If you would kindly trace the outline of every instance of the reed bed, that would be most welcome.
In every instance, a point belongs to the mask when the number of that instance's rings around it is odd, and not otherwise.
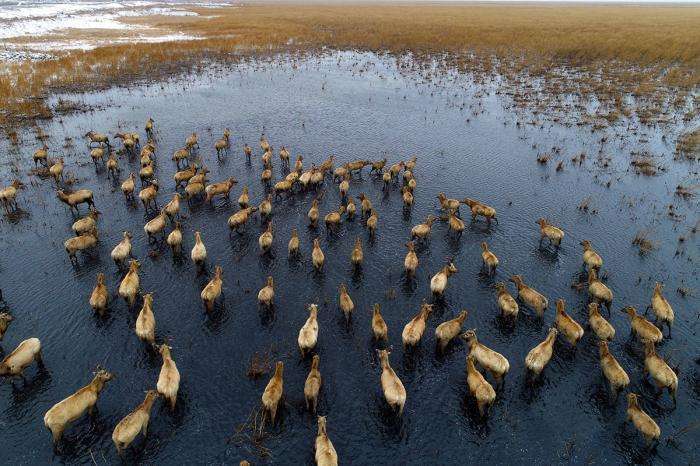
[[[63,90],[90,90],[142,80],[156,80],[189,70],[205,61],[233,61],[241,57],[286,52],[317,53],[324,49],[371,51],[392,54],[413,66],[433,66],[437,57],[439,65],[482,74],[499,74],[507,78],[537,77],[554,78],[555,86],[547,89],[551,94],[584,90],[612,105],[605,118],[613,121],[626,112],[622,97],[627,94],[655,101],[640,117],[651,118],[662,109],[668,91],[673,90],[678,106],[699,83],[700,50],[700,5],[570,5],[527,4],[523,5],[445,4],[270,5],[254,4],[237,7],[200,10],[202,16],[182,17],[153,16],[131,18],[127,20],[163,30],[176,30],[195,36],[200,40],[130,45],[112,45],[90,50],[65,53],[52,60],[5,63],[0,70],[0,124],[51,117],[52,109],[47,106],[46,99],[52,92]]]

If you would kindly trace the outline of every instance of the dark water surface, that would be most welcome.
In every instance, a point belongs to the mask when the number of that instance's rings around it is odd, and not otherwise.
[[[182,379],[175,413],[158,402],[154,407],[147,440],[138,439],[124,460],[154,464],[237,464],[240,459],[278,464],[312,464],[317,419],[304,409],[303,387],[312,359],[300,360],[296,340],[311,301],[320,304],[318,351],[323,382],[318,413],[328,416],[328,431],[343,464],[562,463],[640,462],[698,464],[699,429],[680,432],[699,418],[698,299],[675,292],[681,286],[698,292],[698,239],[689,231],[698,220],[697,201],[673,197],[676,184],[697,182],[697,166],[671,161],[680,122],[652,128],[624,120],[609,130],[592,132],[590,126],[555,124],[514,109],[506,93],[495,94],[495,84],[472,85],[466,76],[425,83],[400,73],[390,60],[344,53],[317,59],[246,65],[166,84],[106,91],[76,98],[104,109],[45,123],[52,157],[62,154],[79,187],[92,188],[100,212],[100,244],[93,256],[79,254],[79,266],[73,268],[63,248],[74,217],[55,197],[53,180],[27,176],[36,142],[31,131],[24,132],[19,150],[1,142],[3,185],[18,176],[29,186],[19,193],[20,217],[0,221],[0,283],[15,319],[0,346],[6,355],[23,339],[34,336],[41,338],[46,369],[28,368],[27,383],[0,383],[0,464],[118,463],[110,435],[117,422],[143,400],[143,391],[155,387],[161,362],[133,333],[136,314],[115,296],[108,317],[96,318],[87,303],[98,272],[103,271],[114,296],[122,274],[108,256],[124,229],[134,232],[134,253],[141,262],[141,291],[153,293],[158,341],[169,338]],[[263,228],[255,215],[241,236],[230,236],[226,222],[244,185],[249,185],[254,205],[264,197],[258,139],[263,129],[275,148],[275,180],[283,176],[276,151],[282,144],[304,157],[305,168],[334,153],[339,161],[388,158],[390,164],[417,154],[415,206],[404,214],[398,187],[383,194],[381,181],[364,174],[351,182],[351,194],[367,193],[380,214],[377,235],[372,241],[359,218],[343,224],[336,235],[306,228],[306,214],[314,194],[300,194],[274,203],[275,236],[272,257],[260,257],[256,241]],[[185,260],[173,260],[168,248],[149,245],[143,231],[144,210],[126,205],[118,184],[109,181],[103,168],[96,174],[80,136],[87,131],[141,130],[149,115],[156,119],[161,206],[173,191],[171,154],[193,130],[200,134],[201,155],[216,182],[233,174],[239,181],[227,202],[184,204]],[[540,382],[530,387],[524,377],[524,357],[554,323],[554,300],[564,297],[569,314],[585,325],[587,294],[570,286],[581,274],[581,239],[590,239],[603,258],[607,283],[615,295],[611,320],[618,333],[609,347],[633,380],[629,389],[642,395],[642,406],[660,425],[663,438],[655,454],[646,451],[643,440],[625,420],[624,397],[610,405],[599,365],[596,340],[588,328],[575,353],[560,339]],[[466,307],[470,312],[464,328],[476,328],[481,342],[507,356],[512,367],[487,421],[480,420],[466,386],[464,344],[456,341],[443,356],[435,356],[434,328]],[[677,315],[672,337],[658,351],[680,370],[676,409],[666,394],[654,401],[654,388],[644,381],[642,346],[629,336],[629,319],[619,311],[626,304],[643,310],[650,301],[654,282],[661,280]],[[253,381],[245,376],[251,355],[272,348],[285,365],[285,406],[263,443],[273,454],[268,460],[256,459],[252,445],[227,441],[258,405],[269,375]],[[420,267],[413,282],[402,275],[408,229],[439,209],[436,194],[443,190],[451,197],[481,199],[498,209],[500,224],[471,223],[460,240],[451,237],[444,222],[435,223],[430,243],[418,250]],[[66,431],[60,452],[54,455],[42,415],[55,403],[89,382],[98,362],[117,375],[102,393],[93,422],[84,416]],[[380,302],[393,348],[391,362],[409,393],[403,419],[397,420],[386,410],[370,326],[371,306]],[[513,329],[500,323],[492,285],[517,272],[551,300],[543,323],[524,308]],[[429,295],[429,279],[444,263],[451,256],[459,269],[429,321],[421,346],[412,352],[401,350],[401,330]],[[225,298],[211,317],[204,314],[199,294],[215,264],[223,266]],[[667,171],[656,177],[641,177],[628,171],[631,150],[648,151],[660,156]],[[566,230],[561,250],[538,249],[538,217],[546,217]],[[195,229],[201,231],[208,253],[208,272],[199,275],[189,259]],[[502,261],[495,278],[480,276],[480,241],[487,241]],[[268,274],[275,278],[275,312],[260,311],[256,297]],[[338,287],[346,282],[357,309],[349,327],[337,306]],[[226,126],[234,136],[230,155],[219,164],[211,147]],[[323,274],[314,273],[310,259],[312,239],[319,236],[327,259]],[[357,236],[363,239],[365,259],[361,274],[352,274],[349,257]],[[288,261],[286,249],[291,227],[299,228],[303,260]],[[643,256],[631,243],[636,232],[647,228],[657,249]],[[326,179],[321,216],[339,205],[337,186]],[[543,167],[535,162],[536,154],[561,146],[561,157]],[[241,151],[245,141],[255,149],[253,163],[247,165]],[[122,157],[122,179],[139,164]],[[588,195],[595,215],[575,208]],[[581,168],[568,159],[583,151],[589,155]],[[666,214],[671,203],[681,219],[672,223]],[[595,160],[600,152],[611,159],[607,167]],[[64,137],[75,138],[75,146],[63,149]],[[554,172],[556,160],[565,160],[564,171]]]

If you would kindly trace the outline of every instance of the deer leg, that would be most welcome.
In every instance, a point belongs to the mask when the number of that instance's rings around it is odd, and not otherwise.
[[[62,436],[63,431],[63,427],[56,426],[52,428],[50,428],[52,435],[54,446],[54,450],[56,447],[56,445],[60,440]]]

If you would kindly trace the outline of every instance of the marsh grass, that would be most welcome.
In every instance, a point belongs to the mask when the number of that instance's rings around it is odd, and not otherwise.
[[[656,176],[661,169],[653,159],[652,157],[646,154],[634,156],[636,157],[631,160],[630,164],[634,169],[636,173],[641,174],[647,176]]]
[[[693,131],[686,132],[678,138],[676,146],[676,153],[690,160],[696,160],[700,159],[700,128],[698,128]]]
[[[273,349],[272,347],[266,350],[256,352],[251,356],[246,374],[248,378],[255,380],[270,372],[272,368]]]
[[[269,436],[265,430],[266,416],[262,407],[257,407],[251,410],[247,419],[236,426],[233,435],[228,439],[228,443],[232,443],[240,447],[244,447],[252,451],[257,457],[270,459],[271,455],[271,450],[263,444]]]
[[[684,186],[679,184],[678,186],[677,184],[675,191],[675,195],[684,199],[688,199],[693,198],[695,194],[693,190],[696,186]]]
[[[366,4],[350,5],[277,5],[253,4],[234,8],[202,9],[201,16],[185,17],[160,16],[129,18],[128,22],[141,23],[163,30],[177,30],[201,38],[189,41],[104,46],[93,50],[66,53],[54,60],[5,64],[0,73],[0,124],[51,117],[53,111],[46,105],[46,96],[58,90],[77,91],[90,90],[142,80],[154,80],[189,70],[207,60],[230,62],[252,54],[257,56],[285,51],[315,53],[325,49],[372,51],[410,58],[399,62],[408,67],[433,66],[437,57],[440,66],[474,73],[477,81],[485,76],[499,74],[528,85],[530,76],[543,77],[549,93],[582,92],[610,105],[605,117],[612,124],[623,112],[629,112],[622,103],[624,94],[643,97],[655,104],[637,112],[649,120],[663,110],[664,90],[673,89],[677,106],[682,106],[686,95],[699,84],[700,52],[700,6],[582,5],[569,6],[538,4],[515,5],[449,4],[411,5]],[[531,101],[536,97],[530,93],[521,98]]]
[[[637,233],[633,239],[632,244],[638,247],[641,255],[647,254],[655,249],[655,245],[649,238],[650,233],[646,230],[642,230]]]

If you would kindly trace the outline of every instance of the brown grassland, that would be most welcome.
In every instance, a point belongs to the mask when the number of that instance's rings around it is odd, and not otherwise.
[[[663,88],[667,95],[687,96],[700,82],[700,5],[570,5],[534,4],[437,4],[277,5],[255,4],[239,7],[200,10],[202,16],[182,17],[134,17],[127,20],[164,30],[177,30],[202,38],[197,40],[167,43],[105,46],[93,50],[68,52],[54,60],[5,63],[0,70],[0,126],[52,115],[45,98],[58,90],[88,90],[140,80],[159,79],[190,69],[206,61],[232,61],[245,57],[288,51],[314,54],[324,48],[385,52],[401,56],[410,53],[414,64],[437,56],[445,66],[485,73],[499,73],[505,76],[551,76],[555,69],[577,71],[576,86],[594,86],[593,92],[613,101],[623,95],[652,96]],[[556,92],[572,92],[574,87],[559,87]]]

